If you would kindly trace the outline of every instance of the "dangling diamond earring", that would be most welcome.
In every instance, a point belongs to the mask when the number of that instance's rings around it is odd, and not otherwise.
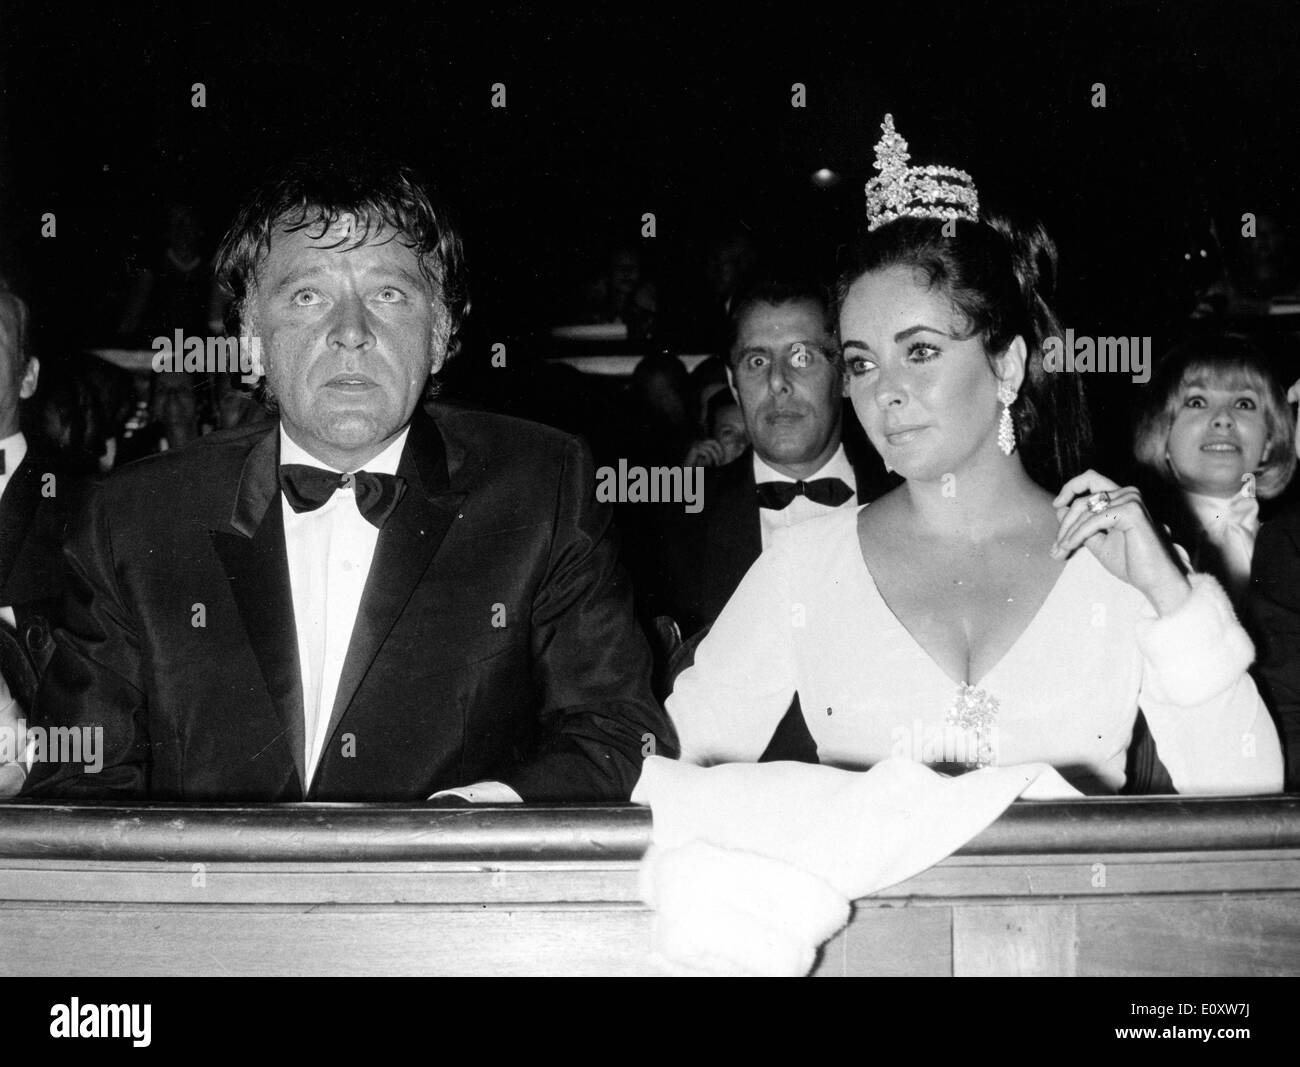
[[[1003,408],[1000,418],[998,428],[997,443],[1004,455],[1010,456],[1016,447],[1015,435],[1012,417],[1009,409],[1011,404],[1015,401],[1017,395],[1014,389],[1007,383],[1003,381],[999,386],[997,397]]]

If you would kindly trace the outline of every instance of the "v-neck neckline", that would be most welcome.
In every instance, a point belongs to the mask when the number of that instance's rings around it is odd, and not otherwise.
[[[982,688],[989,678],[996,674],[1018,649],[1043,616],[1049,604],[1053,601],[1080,553],[1087,550],[1082,549],[1069,559],[1056,577],[1050,589],[1026,625],[995,663],[975,682],[953,679],[901,620],[890,605],[879,588],[864,555],[858,531],[858,522],[852,523],[852,529],[857,559],[875,596],[886,613],[911,644],[938,674],[949,681],[955,687],[968,686],[972,688]]]

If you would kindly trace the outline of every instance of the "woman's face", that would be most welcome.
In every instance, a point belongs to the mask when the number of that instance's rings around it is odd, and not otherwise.
[[[863,275],[851,286],[841,311],[840,328],[846,371],[845,391],[870,439],[889,467],[911,480],[937,480],[986,455],[996,455],[996,431],[1000,410],[997,400],[998,383],[979,337],[964,338],[963,318],[940,288],[929,288],[913,268],[899,266]]]
[[[1176,480],[1184,489],[1204,495],[1227,498],[1241,490],[1244,476],[1258,472],[1268,442],[1262,401],[1256,390],[1247,385],[1209,380],[1182,383],[1180,403],[1169,432],[1168,459]]]

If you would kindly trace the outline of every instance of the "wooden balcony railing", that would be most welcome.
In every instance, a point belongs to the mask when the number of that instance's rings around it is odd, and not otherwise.
[[[582,806],[450,808],[383,805],[16,804],[0,805],[0,974],[652,974],[646,961],[651,915],[636,897],[636,866],[650,839],[650,813],[635,806]],[[1300,798],[1296,798],[1126,798],[1018,803],[953,857],[908,881],[857,902],[851,924],[823,950],[819,974],[1300,974]]]

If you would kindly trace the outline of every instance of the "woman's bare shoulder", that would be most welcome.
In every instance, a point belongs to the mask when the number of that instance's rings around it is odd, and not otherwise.
[[[905,485],[899,485],[859,509],[858,520],[860,529],[872,528],[895,520],[900,510],[900,504],[905,500]]]

